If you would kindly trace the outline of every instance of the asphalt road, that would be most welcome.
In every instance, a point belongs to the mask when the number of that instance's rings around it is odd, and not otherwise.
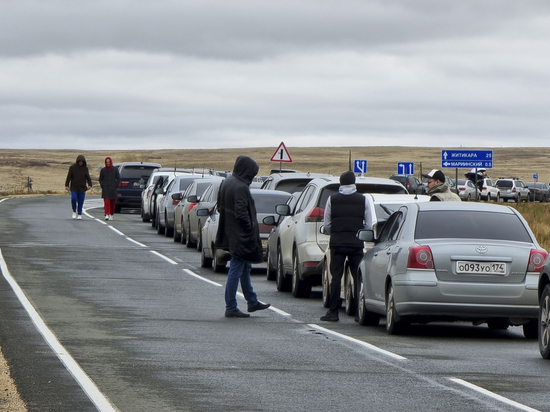
[[[342,312],[338,323],[321,323],[318,318],[325,312],[318,287],[309,299],[295,299],[288,293],[277,293],[274,282],[265,280],[265,266],[255,269],[252,283],[261,301],[272,303],[273,309],[255,313],[248,319],[224,318],[224,275],[200,267],[200,253],[156,233],[148,223],[143,223],[137,214],[123,213],[104,223],[100,198],[87,197],[87,214],[81,221],[73,220],[68,196],[9,198],[0,203],[0,250],[3,275],[0,279],[0,342],[16,383],[30,411],[322,411],[348,410],[365,411],[550,411],[550,362],[541,359],[536,341],[524,339],[520,328],[492,332],[485,326],[462,324],[431,324],[414,327],[408,336],[387,336],[384,326],[363,328]],[[240,308],[246,310],[246,303],[240,298]]]

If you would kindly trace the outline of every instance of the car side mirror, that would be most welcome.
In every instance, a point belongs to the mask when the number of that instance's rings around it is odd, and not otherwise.
[[[373,230],[363,229],[362,229],[357,232],[357,238],[365,242],[373,242],[375,241],[374,232]]]
[[[199,199],[198,196],[194,195],[192,195],[188,197],[187,200],[190,203],[198,203]]]
[[[182,199],[182,193],[179,192],[177,193],[172,194],[172,199],[181,201]]]
[[[196,213],[197,213],[197,216],[208,216],[210,215],[209,210],[208,208],[200,208],[202,209],[198,209]]]
[[[267,216],[262,220],[263,224],[270,226],[272,226],[276,225],[276,221],[274,216],[270,215],[268,216]]]
[[[275,209],[277,214],[281,216],[289,216],[290,214],[290,206],[285,204],[280,204],[282,205],[276,205]]]
[[[164,192],[162,187],[159,187],[155,189],[155,194],[163,194]]]

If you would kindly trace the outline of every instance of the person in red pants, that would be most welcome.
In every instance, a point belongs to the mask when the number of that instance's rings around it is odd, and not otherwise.
[[[112,157],[105,157],[105,167],[100,170],[99,182],[102,189],[102,197],[104,200],[104,206],[105,220],[112,220],[115,212],[115,205],[117,192],[117,188],[120,182],[120,174],[118,168],[113,166]]]

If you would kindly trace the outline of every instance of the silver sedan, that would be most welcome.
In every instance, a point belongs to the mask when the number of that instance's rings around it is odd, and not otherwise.
[[[453,202],[426,202],[402,205],[387,221],[371,249],[367,251],[360,265],[359,320],[362,325],[378,325],[380,316],[386,316],[386,329],[389,334],[403,333],[410,323],[463,320],[478,324],[487,323],[491,329],[505,329],[512,325],[522,325],[526,338],[536,338],[539,330],[537,283],[547,252],[539,246],[526,221],[514,208],[492,204]],[[373,231],[360,231],[360,239],[371,242],[375,237]]]

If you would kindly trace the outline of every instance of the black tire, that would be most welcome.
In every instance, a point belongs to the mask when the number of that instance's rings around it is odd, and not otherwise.
[[[226,262],[220,262],[215,248],[213,248],[212,251],[213,257],[214,255],[213,262],[214,268],[214,272],[218,273],[222,273],[225,272],[226,266]]]
[[[471,194],[468,194],[467,198],[464,200],[468,202],[471,201]]]
[[[141,206],[141,213],[142,221],[145,222],[150,222],[150,218],[148,218],[144,217],[144,213],[143,206]]]
[[[323,305],[326,309],[330,307],[330,288],[329,271],[328,266],[326,260],[325,260],[323,264],[322,271],[322,294],[323,292],[322,299]]]
[[[521,202],[520,201],[520,196],[519,195],[513,200],[517,203]]]
[[[301,279],[300,276],[299,263],[299,259],[297,254],[297,250],[295,250],[293,256],[293,262],[292,285],[292,289],[291,291],[293,296],[299,298],[306,298],[310,296],[312,287],[310,282],[306,279]]]
[[[491,319],[487,321],[487,325],[489,329],[494,330],[507,330],[510,325],[509,320],[507,319],[498,318],[494,319]]]
[[[176,242],[181,242],[181,234],[177,232],[176,228],[174,225],[173,234],[173,241]],[[175,221],[174,224],[175,226]]]
[[[182,228],[180,239],[181,244],[185,245],[186,243],[186,239],[185,228],[182,219],[181,224],[181,230]]]
[[[493,199],[491,199],[491,195],[489,192],[487,195],[486,201],[489,202]]]
[[[121,213],[121,206],[115,206],[115,213]]]
[[[189,220],[188,222],[188,226],[189,230],[186,231],[186,244],[187,248],[191,248],[196,247],[196,243],[193,243],[191,240],[191,228]]]
[[[356,306],[354,298],[354,294],[352,282],[352,276],[348,266],[346,269],[346,276],[345,289],[346,287],[345,294],[345,304],[346,308],[345,310],[347,315],[352,316],[356,315]]]
[[[500,194],[498,193],[495,199],[495,203],[499,203],[500,201]]]
[[[386,296],[386,330],[389,335],[400,335],[405,331],[406,325],[405,321],[400,318],[396,311],[395,306],[394,292],[393,285],[389,284]]]
[[[540,329],[538,335],[539,349],[541,356],[545,359],[550,359],[550,285],[546,285],[543,290],[540,300],[539,307],[539,312],[538,323]]]
[[[199,253],[202,249],[202,232],[199,225],[198,231],[196,247],[197,251],[199,251]]]
[[[366,291],[362,277],[360,272],[357,277],[360,279],[360,286],[358,301],[358,308],[357,308],[359,320],[359,324],[365,326],[378,326],[380,319],[380,315],[373,313],[368,311],[366,305]]]
[[[267,250],[267,260],[266,264],[267,268],[266,273],[266,279],[269,281],[274,281],[276,278],[276,267],[275,265],[275,269],[273,269],[270,255],[271,254],[269,248]]]
[[[160,224],[159,214],[157,212],[157,216],[155,220],[156,224],[156,226],[157,234],[162,235],[165,233],[165,228],[162,226]]]
[[[286,275],[284,268],[282,255],[280,246],[278,246],[277,253],[277,262],[276,285],[278,292],[288,292],[291,288],[290,283],[290,279]]]
[[[539,324],[538,319],[531,319],[529,322],[523,325],[523,332],[526,339],[537,339],[539,334]]]
[[[165,210],[165,216],[164,223],[165,221],[164,228],[165,228],[164,235],[167,237],[173,237],[173,233],[174,229],[173,228],[169,228],[168,223],[166,219],[167,214]]]
[[[201,267],[204,268],[212,268],[212,265],[213,259],[205,256],[204,247],[201,251]]]

